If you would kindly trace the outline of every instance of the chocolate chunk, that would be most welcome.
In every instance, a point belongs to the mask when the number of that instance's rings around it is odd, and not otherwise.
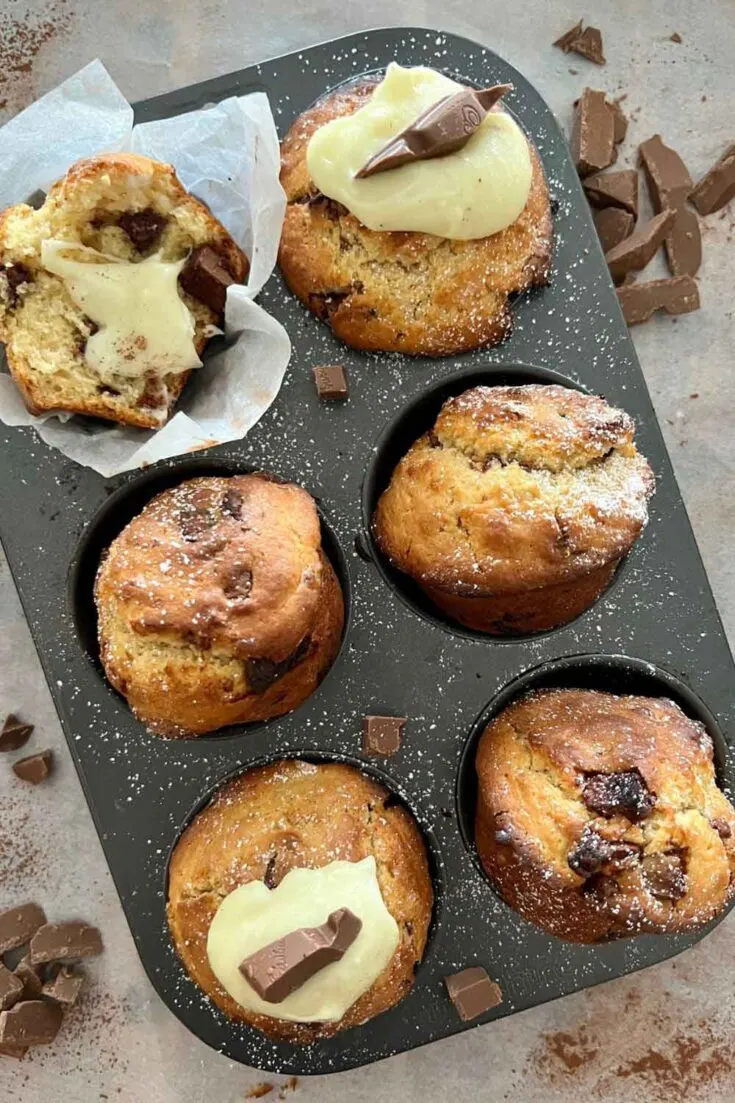
[[[38,929],[46,923],[46,917],[42,909],[34,903],[30,903],[3,911],[0,915],[0,956],[29,942]]]
[[[14,970],[14,974],[23,985],[23,999],[35,999],[41,996],[42,988],[42,982],[38,972],[31,966],[28,953],[21,958]]]
[[[22,1059],[28,1051],[28,1047],[0,1044],[0,1056],[5,1056],[18,1059]]]
[[[675,32],[670,35],[670,42],[677,44],[681,44],[683,40],[681,35],[677,32]]]
[[[239,563],[230,563],[224,568],[220,577],[224,594],[230,601],[242,601],[248,599],[252,589],[253,575],[250,569]]]
[[[616,207],[608,207],[594,212],[594,220],[598,235],[602,246],[603,252],[607,253],[624,240],[632,233],[635,223],[633,215]]]
[[[223,514],[236,519],[241,519],[244,499],[242,491],[231,486],[224,494],[221,507]]]
[[[224,264],[221,256],[212,246],[204,245],[193,250],[179,276],[179,283],[184,291],[202,303],[219,316],[225,310],[227,288],[236,282]]]
[[[682,314],[699,309],[700,302],[697,284],[689,275],[640,283],[636,283],[618,288],[617,295],[626,322],[630,326],[647,321],[656,311],[663,310],[669,314],[675,315]]]
[[[342,364],[336,363],[316,366],[313,369],[313,376],[319,398],[325,400],[347,400],[349,392],[345,369]]]
[[[614,115],[607,102],[603,92],[586,88],[577,103],[570,141],[572,156],[580,176],[584,177],[607,168],[615,158],[615,130]]]
[[[655,135],[639,146],[639,154],[645,171],[654,210],[659,212],[668,208],[676,210],[676,218],[665,241],[668,262],[672,275],[694,275],[700,267],[702,256],[701,235],[697,214],[685,204],[692,187],[692,179],[680,156],[672,149],[666,146],[659,135]]]
[[[0,1044],[22,1047],[50,1044],[55,1038],[62,1023],[62,1009],[58,1004],[39,1000],[18,1002],[12,1009],[0,1013]]]
[[[360,179],[413,162],[445,156],[464,147],[492,108],[514,86],[506,84],[479,90],[466,88],[454,94],[444,97],[425,111],[408,127],[403,130],[375,153],[356,174],[356,178]]]
[[[50,962],[63,962],[75,960],[101,953],[103,947],[99,930],[78,920],[57,924],[46,924],[40,927],[33,936],[30,943],[30,961],[33,966]]]
[[[636,845],[620,841],[608,840],[593,830],[585,829],[575,847],[568,855],[568,863],[571,869],[580,876],[585,878],[597,873],[604,867],[619,868],[627,864],[638,855],[639,849]]]
[[[694,276],[701,266],[702,256],[702,244],[700,227],[697,215],[690,207],[683,205],[676,210],[676,216],[670,231],[666,237],[664,242],[669,268],[674,276]]]
[[[178,512],[177,521],[185,540],[195,542],[216,524],[217,518],[215,511],[209,504],[199,504],[194,500],[189,500],[184,503]]]
[[[42,992],[44,996],[66,1006],[71,1006],[76,1002],[84,980],[83,975],[67,966],[60,966],[54,972],[52,976],[43,986]]]
[[[687,894],[687,879],[683,865],[683,856],[680,851],[672,853],[656,853],[645,856],[642,861],[642,868],[645,881],[651,894],[658,899],[676,902]]]
[[[628,119],[624,113],[619,100],[607,100],[609,107],[613,115],[614,127],[614,141],[616,145],[621,143],[626,137],[628,126]]]
[[[364,718],[363,737],[363,753],[371,755],[391,756],[397,752],[400,746],[401,738],[407,719],[403,717],[369,715]]]
[[[462,1021],[469,1021],[502,1003],[503,997],[499,985],[492,981],[484,968],[479,966],[465,969],[458,973],[444,978],[448,993]]]
[[[14,763],[12,768],[17,777],[34,785],[39,784],[47,779],[51,771],[52,751],[48,749],[18,760]]]
[[[614,281],[619,283],[629,272],[642,270],[650,261],[663,243],[672,226],[677,214],[672,210],[666,210],[657,215],[609,252],[605,258]]]
[[[597,773],[588,777],[584,786],[583,797],[585,805],[590,811],[607,818],[621,814],[635,824],[649,815],[656,802],[656,797],[649,789],[642,775],[638,769],[611,773]]]
[[[22,996],[24,987],[22,981],[0,961],[0,1011],[6,1010],[15,1004]]]
[[[10,713],[7,717],[0,732],[0,752],[10,751],[14,751],[23,747],[27,742],[34,729],[33,725],[26,724],[21,721],[14,715]]]
[[[700,215],[707,215],[718,210],[727,204],[735,195],[735,142],[728,147],[720,158],[698,183],[690,195],[690,200],[696,208]]]
[[[711,821],[712,826],[718,834],[722,840],[729,839],[733,833],[729,823],[725,820],[721,818],[716,818]],[[689,397],[695,397],[694,395]]]
[[[583,29],[583,22],[581,19],[579,22],[553,42],[553,46],[557,47],[565,53],[569,53],[573,49],[573,45],[577,40],[581,34]]]
[[[156,243],[166,224],[167,218],[151,208],[147,208],[139,211],[123,213],[118,220],[118,224],[128,236],[137,250],[141,252],[149,249]]]
[[[362,921],[346,907],[331,913],[325,923],[318,927],[297,929],[252,954],[239,965],[240,971],[259,996],[268,1003],[279,1003],[327,965],[340,960],[357,937],[362,927]]]
[[[7,296],[8,302],[11,308],[15,307],[19,301],[18,288],[32,280],[32,275],[29,269],[21,263],[14,263],[0,269],[0,275],[4,276],[7,287]]]
[[[583,186],[589,202],[594,206],[600,208],[614,207],[627,211],[636,219],[638,214],[638,173],[634,170],[621,170],[616,172],[597,173],[585,179]]]
[[[574,52],[586,59],[601,65],[605,63],[603,52],[601,32],[596,28],[592,27],[583,28],[583,21],[579,22],[554,42],[554,46],[561,49],[565,54]]]
[[[248,682],[250,691],[256,693],[263,692],[292,669],[305,657],[311,645],[311,636],[306,636],[292,653],[286,659],[279,661],[263,658],[248,658],[245,663]]]

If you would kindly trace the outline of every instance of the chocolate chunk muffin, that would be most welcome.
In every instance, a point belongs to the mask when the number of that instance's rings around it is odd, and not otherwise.
[[[225,785],[185,830],[173,852],[169,868],[167,914],[173,943],[193,981],[229,1016],[245,1022],[275,1039],[309,1044],[366,1021],[395,1005],[409,992],[424,951],[433,907],[433,893],[425,846],[419,829],[408,811],[395,801],[387,790],[352,767],[341,764],[311,764],[290,759],[251,770]],[[385,907],[397,926],[395,948],[386,967],[338,1021],[294,1022],[279,1017],[280,1004],[274,1004],[272,1014],[259,1014],[245,1008],[232,997],[214,973],[209,956],[210,931],[224,900],[240,887],[256,881],[275,891],[295,868],[316,870],[334,863],[358,863],[373,858],[381,908]],[[350,967],[347,957],[332,970]],[[342,899],[344,907],[356,907],[350,898]]]
[[[564,624],[588,608],[605,588],[647,521],[647,500],[655,486],[651,468],[633,444],[634,424],[630,417],[601,398],[556,385],[476,387],[445,402],[432,429],[415,442],[397,466],[374,514],[373,529],[378,546],[394,566],[416,580],[434,603],[456,621],[471,628],[498,635],[535,632]]]
[[[319,192],[307,168],[307,146],[317,130],[334,119],[354,114],[368,102],[376,89],[376,79],[363,79],[330,92],[296,120],[283,140],[281,181],[288,200],[278,260],[288,287],[308,309],[329,324],[339,338],[354,348],[398,352],[415,355],[445,356],[497,343],[509,335],[513,322],[508,296],[548,282],[552,249],[552,225],[548,191],[539,155],[529,141],[532,169],[530,192],[523,213],[505,229],[484,238],[457,241],[425,232],[370,230],[344,206]]]
[[[478,785],[476,844],[482,863],[506,902],[526,919],[550,933],[570,941],[589,943],[643,933],[666,933],[693,930],[713,919],[732,900],[735,869],[735,810],[715,782],[712,742],[703,725],[690,719],[669,699],[611,695],[590,690],[548,690],[535,692],[510,706],[489,724],[480,741],[476,758]]]
[[[313,692],[337,655],[344,621],[343,595],[336,574],[322,548],[319,518],[314,501],[305,490],[258,474],[195,478],[158,495],[125,527],[104,556],[95,584],[101,659],[110,682],[127,700],[136,716],[154,733],[167,736],[197,736],[230,725],[268,719],[293,710]]]

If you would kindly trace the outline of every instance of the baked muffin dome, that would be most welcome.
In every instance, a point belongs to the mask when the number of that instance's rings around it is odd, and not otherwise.
[[[229,725],[264,720],[293,710],[313,692],[337,655],[345,614],[341,587],[323,548],[316,504],[305,490],[260,474],[227,477],[198,477],[157,495],[120,533],[104,556],[95,584],[101,658],[108,680],[125,697],[136,716],[154,733],[169,736],[199,735]]]
[[[433,893],[425,847],[419,828],[407,810],[396,803],[386,789],[352,767],[341,764],[312,764],[291,759],[250,770],[224,786],[184,832],[173,851],[169,869],[167,914],[174,945],[193,981],[229,1016],[246,1022],[272,1037],[302,1044],[324,1038],[374,1017],[400,1001],[413,986],[415,967],[422,957],[432,914]],[[319,869],[335,861],[355,863],[373,856],[381,896],[398,927],[398,943],[390,963],[338,1022],[304,1023],[284,1021],[276,1016],[252,1014],[234,1000],[217,979],[208,959],[207,940],[211,924],[224,898],[240,886],[257,880],[274,890],[293,868]]]
[[[424,233],[369,230],[342,206],[319,193],[309,175],[306,162],[307,145],[315,131],[333,119],[353,114],[366,104],[376,87],[376,81],[367,79],[349,84],[326,95],[294,122],[283,141],[281,182],[288,200],[278,260],[288,287],[308,309],[327,322],[342,341],[358,349],[392,351],[418,355],[443,356],[498,343],[512,332],[512,316],[508,303],[509,295],[548,282],[553,236],[548,191],[538,152],[529,144],[534,168],[529,197],[521,216],[503,231],[478,240],[452,240]]]
[[[508,904],[545,931],[571,941],[588,943],[643,933],[667,933],[694,930],[715,917],[733,897],[735,868],[735,810],[715,782],[712,741],[702,725],[686,717],[678,706],[668,699],[613,695],[589,690],[546,690],[533,693],[511,705],[489,724],[479,743],[476,759],[478,785],[476,844],[483,866]]]
[[[652,471],[633,443],[634,423],[626,413],[609,405],[604,399],[557,385],[479,386],[445,402],[432,429],[415,442],[393,472],[390,484],[381,496],[372,523],[377,544],[393,565],[416,580],[435,604],[463,625],[496,635],[541,631],[567,622],[589,607],[607,585],[647,521],[647,500],[655,486]]]

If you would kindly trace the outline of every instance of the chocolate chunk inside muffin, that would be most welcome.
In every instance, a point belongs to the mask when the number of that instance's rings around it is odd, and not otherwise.
[[[666,933],[696,929],[715,917],[731,900],[735,886],[735,810],[716,784],[712,741],[702,725],[688,718],[674,702],[666,699],[615,695],[589,690],[547,690],[533,693],[511,705],[489,724],[479,743],[476,759],[478,783],[476,843],[483,865],[507,903],[529,921],[556,936],[575,942],[593,942],[642,933]]]
[[[100,567],[95,586],[101,657],[108,678],[150,730],[166,736],[200,735],[228,725],[267,719],[292,710],[312,693],[335,658],[341,638],[345,610],[340,584],[322,547],[320,525],[315,503],[305,490],[256,474],[193,479],[158,495],[124,529],[110,547]]]
[[[651,468],[633,444],[634,424],[630,417],[601,398],[556,385],[478,386],[445,402],[433,427],[414,443],[397,466],[374,514],[373,529],[378,546],[396,568],[415,579],[435,604],[460,624],[500,636],[540,631],[566,623],[590,606],[605,588],[647,521],[647,500],[655,486]]]

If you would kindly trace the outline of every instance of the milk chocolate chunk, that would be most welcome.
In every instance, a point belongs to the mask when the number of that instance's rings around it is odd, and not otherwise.
[[[692,187],[692,179],[680,156],[672,149],[666,146],[659,135],[655,135],[639,146],[640,159],[645,171],[654,210],[659,212],[669,207],[677,211],[676,218],[665,240],[665,245],[669,267],[673,275],[694,275],[700,267],[702,256],[701,234],[696,213],[685,204]]]
[[[42,909],[34,903],[30,903],[6,910],[0,913],[0,955],[4,954],[28,943],[39,928],[46,923],[46,917]]]
[[[33,725],[25,724],[14,715],[10,713],[5,720],[0,733],[0,752],[13,751],[20,749],[27,743],[34,729]]]
[[[676,211],[668,209],[655,216],[607,254],[605,258],[614,281],[619,282],[630,272],[639,271],[647,265],[663,243],[672,226],[676,216]]]
[[[277,940],[246,958],[239,967],[242,974],[259,996],[268,1003],[279,1003],[327,965],[340,960],[357,937],[362,927],[362,921],[347,908],[342,908],[330,914],[326,922],[318,927],[298,929]]]
[[[444,978],[448,993],[461,1019],[466,1022],[475,1018],[501,1003],[503,998],[499,985],[492,981],[484,968],[478,966],[469,968]]]
[[[147,208],[136,212],[126,212],[119,217],[118,223],[138,251],[144,251],[152,247],[160,236],[168,219],[151,208]]]
[[[42,992],[44,996],[66,1006],[71,1006],[76,1002],[84,980],[84,975],[67,966],[59,966],[49,980],[43,986]]]
[[[51,1002],[39,1000],[18,1002],[12,1009],[0,1013],[0,1044],[22,1047],[50,1044],[55,1038],[61,1025],[63,1012],[59,1005]]]
[[[42,982],[40,977],[38,971],[31,966],[28,954],[25,954],[15,967],[14,973],[23,986],[23,999],[35,999],[41,997],[42,987]]]
[[[573,45],[582,33],[583,27],[583,21],[581,20],[566,32],[553,42],[553,46],[557,47],[565,53],[569,53],[573,49]]]
[[[356,174],[356,178],[363,178],[398,167],[407,163],[445,156],[462,148],[469,140],[492,108],[514,86],[505,84],[481,90],[467,88],[441,99],[425,111],[408,127],[402,131],[370,158]]]
[[[615,128],[614,117],[603,92],[587,88],[577,102],[570,141],[572,156],[580,176],[584,177],[607,168],[615,158]]]
[[[13,1006],[22,996],[24,987],[22,981],[0,961],[0,1011],[4,1011]]]
[[[22,1059],[28,1051],[28,1047],[21,1046],[7,1045],[0,1043],[0,1056],[5,1056],[17,1059]]]
[[[594,222],[602,246],[603,252],[607,253],[631,234],[635,224],[634,216],[628,212],[616,207],[608,207],[594,212]]]
[[[348,384],[344,365],[337,363],[314,366],[312,371],[317,393],[320,399],[336,401],[346,400],[349,395]]]
[[[718,210],[727,204],[735,195],[735,143],[732,143],[725,151],[716,163],[705,175],[691,192],[690,200],[701,215],[707,215]]]
[[[222,314],[225,308],[227,288],[235,281],[223,262],[220,254],[210,246],[204,245],[193,250],[179,276],[179,284],[184,291],[208,307],[216,314]]]
[[[575,873],[585,878],[596,874],[604,867],[619,868],[631,862],[639,854],[639,848],[633,844],[608,840],[595,831],[586,829],[583,833],[574,849],[568,854],[568,864]]]
[[[30,943],[30,961],[33,966],[53,962],[63,962],[76,960],[101,953],[103,948],[99,930],[78,920],[57,924],[46,924],[40,927],[33,936]]]
[[[597,173],[586,178],[583,185],[585,192],[590,203],[597,208],[615,207],[628,212],[636,219],[638,214],[638,173],[634,170],[620,170],[613,172]]]
[[[619,100],[608,101],[609,107],[613,114],[614,126],[614,140],[615,144],[621,143],[626,137],[628,126],[628,120],[622,108]]]
[[[605,64],[603,50],[601,33],[598,28],[591,27],[583,28],[583,21],[579,22],[554,42],[554,46],[559,48],[566,54],[573,52],[597,64]]]
[[[405,717],[369,715],[364,718],[363,739],[363,750],[365,754],[385,756],[391,756],[397,752],[400,746],[401,737],[407,721]]]
[[[47,779],[51,771],[52,751],[48,749],[21,759],[15,762],[12,768],[17,777],[34,785],[39,784]]]
[[[656,311],[662,310],[671,315],[683,314],[699,309],[700,303],[698,286],[691,276],[683,276],[633,284],[617,288],[618,299],[626,322],[630,326],[648,321]]]
[[[651,894],[658,899],[675,902],[683,898],[687,891],[687,879],[683,864],[683,857],[679,851],[671,853],[657,853],[645,856],[642,861],[642,866],[644,879]]]
[[[640,771],[636,769],[611,773],[600,773],[591,775],[584,784],[583,799],[586,807],[591,811],[606,818],[621,814],[635,824],[648,816],[656,803],[656,797],[649,789]]]

